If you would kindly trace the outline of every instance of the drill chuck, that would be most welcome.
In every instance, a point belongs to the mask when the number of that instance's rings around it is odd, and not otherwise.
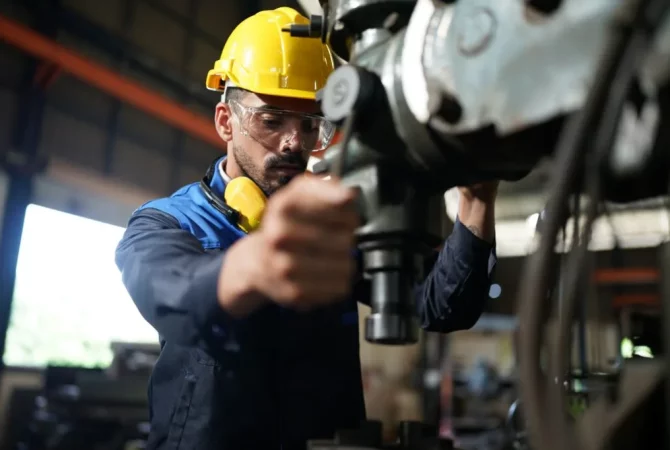
[[[398,249],[385,249],[371,252],[366,255],[367,269],[371,279],[371,314],[366,318],[365,327],[365,337],[368,342],[387,345],[404,345],[417,343],[419,335],[419,325],[416,313],[413,291],[415,285],[416,275],[412,262],[407,260],[408,256]]]

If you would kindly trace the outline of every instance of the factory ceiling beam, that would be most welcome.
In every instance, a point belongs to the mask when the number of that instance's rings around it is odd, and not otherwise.
[[[67,9],[63,9],[60,14],[59,21],[63,29],[84,42],[90,43],[109,54],[113,55],[118,60],[127,60],[129,66],[153,78],[181,97],[187,96],[204,106],[212,106],[213,100],[202,89],[202,84],[187,79],[179,68],[174,68],[150,55],[124,37],[116,35],[104,29],[77,12]],[[188,30],[190,36],[195,35],[195,31]]]
[[[171,20],[179,24],[182,28],[191,29],[194,36],[206,42],[211,46],[215,48],[222,48],[224,43],[219,36],[216,36],[198,27],[192,28],[190,26],[190,17],[180,14],[169,7],[164,0],[140,0]],[[238,2],[246,4],[248,2]]]
[[[37,58],[57,65],[61,70],[142,111],[215,147],[225,151],[226,147],[217,134],[210,118],[206,118],[186,108],[143,86],[130,78],[124,77],[105,67],[88,59],[19,23],[0,15],[0,39]]]

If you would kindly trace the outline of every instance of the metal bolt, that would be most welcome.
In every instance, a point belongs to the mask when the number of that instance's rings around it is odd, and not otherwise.
[[[466,56],[474,56],[485,50],[491,42],[496,30],[497,25],[497,21],[492,11],[487,8],[477,8],[464,18],[462,24],[459,24],[458,48],[461,53]]]
[[[335,105],[340,106],[347,98],[349,94],[349,84],[347,80],[338,80],[333,87],[333,100]]]

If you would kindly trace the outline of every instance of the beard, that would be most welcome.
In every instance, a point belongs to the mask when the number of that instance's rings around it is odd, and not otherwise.
[[[248,153],[238,146],[232,146],[233,154],[234,158],[244,175],[252,180],[264,193],[268,197],[281,188],[289,183],[295,176],[267,177],[268,172],[275,168],[285,165],[289,165],[301,167],[303,171],[307,169],[307,162],[302,154],[293,152],[279,155],[273,155],[265,160],[263,166],[259,166],[253,162]]]

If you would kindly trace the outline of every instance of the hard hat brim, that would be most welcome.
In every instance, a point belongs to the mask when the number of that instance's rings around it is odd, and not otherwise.
[[[275,96],[279,97],[312,100],[316,100],[316,92],[302,90],[283,88],[268,88],[264,89],[254,88],[250,88],[243,86],[237,84],[231,80],[228,81],[232,86],[252,92],[256,94]],[[206,84],[208,89],[213,91],[222,92],[225,90],[221,75],[214,72],[213,70],[208,75]]]
[[[266,95],[280,97],[311,100],[316,100],[316,92],[298,90],[288,89],[284,89],[280,88],[278,89],[269,89],[261,91],[257,90],[248,90],[251,92],[261,95]]]

